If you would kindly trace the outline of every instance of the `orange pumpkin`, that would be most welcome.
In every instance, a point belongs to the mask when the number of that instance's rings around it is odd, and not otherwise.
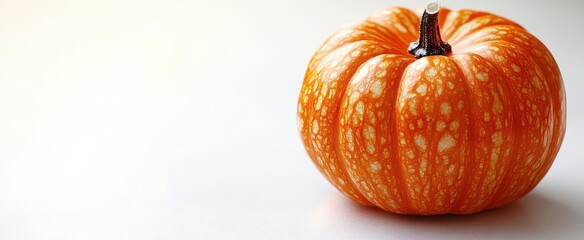
[[[442,8],[436,3],[430,3],[421,16],[405,8],[387,8],[371,15],[364,22],[341,29],[328,39],[316,53],[309,64],[298,101],[298,125],[303,142],[310,157],[329,182],[351,199],[363,205],[374,206],[393,213],[429,215],[449,213],[466,214],[505,205],[525,195],[537,185],[547,172],[558,152],[565,133],[566,115],[566,100],[561,74],[553,57],[543,44],[519,25],[507,19],[488,13],[469,10],[452,11]]]

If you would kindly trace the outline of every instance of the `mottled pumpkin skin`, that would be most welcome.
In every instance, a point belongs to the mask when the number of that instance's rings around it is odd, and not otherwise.
[[[566,116],[566,99],[560,70],[548,49],[537,39],[516,23],[489,13],[468,10],[452,11],[442,8],[439,17],[442,38],[452,46],[452,53],[442,56],[430,56],[416,59],[407,52],[409,43],[418,39],[420,15],[403,8],[386,8],[372,15],[362,23],[341,29],[328,39],[316,53],[309,64],[298,101],[298,127],[307,152],[319,170],[337,189],[356,202],[395,213],[429,215],[449,213],[466,214],[505,205],[525,195],[537,185],[547,172],[559,150],[565,132]]]

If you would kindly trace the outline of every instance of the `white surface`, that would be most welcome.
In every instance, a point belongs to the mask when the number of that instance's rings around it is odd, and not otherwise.
[[[562,149],[551,170],[534,192],[506,208],[465,217],[411,217],[397,216],[354,204],[335,191],[319,174],[305,154],[296,129],[295,104],[308,60],[324,39],[341,25],[360,20],[381,7],[394,5],[423,6],[427,1],[297,1],[278,3],[271,1],[49,1],[0,1],[0,239],[417,239],[449,238],[463,239],[582,239],[584,231],[583,151],[584,121],[582,67],[584,37],[579,16],[583,1],[442,1],[443,7],[485,9],[517,21],[546,43],[560,64],[568,94],[568,129]]]

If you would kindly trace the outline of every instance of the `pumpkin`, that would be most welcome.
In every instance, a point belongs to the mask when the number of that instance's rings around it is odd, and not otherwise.
[[[560,71],[550,51],[536,38],[515,22],[490,13],[470,10],[451,11],[432,1],[419,15],[406,8],[392,7],[376,12],[359,24],[344,27],[329,38],[314,55],[308,66],[297,105],[297,123],[305,149],[316,166],[331,184],[355,202],[400,214],[434,215],[439,214],[468,214],[502,206],[522,197],[532,190],[546,174],[559,151],[566,129],[566,98]]]

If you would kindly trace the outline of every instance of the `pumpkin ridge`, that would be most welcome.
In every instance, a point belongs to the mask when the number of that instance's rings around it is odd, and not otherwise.
[[[370,35],[374,35],[375,39],[379,44],[388,45],[397,49],[400,49],[402,43],[398,41],[391,41],[395,38],[397,38],[397,34],[390,31],[384,26],[376,22],[365,20],[364,22],[358,25],[357,31],[360,31]]]
[[[550,74],[556,75],[557,79],[551,79],[545,78],[550,87],[552,101],[552,109],[559,109],[552,111],[554,132],[552,138],[555,142],[552,142],[553,151],[549,154],[551,159],[547,166],[542,171],[537,178],[540,179],[532,185],[534,187],[541,181],[547,172],[548,172],[562,145],[566,130],[566,116],[567,112],[566,105],[566,94],[562,76],[556,61],[547,47],[537,38],[525,30],[523,30],[528,38],[528,40],[543,52],[549,60],[548,62],[542,62],[540,58],[534,58],[535,61],[545,73],[543,74],[547,76]],[[545,63],[548,63],[549,69],[545,67]]]
[[[404,59],[408,59],[403,56],[398,54],[388,53],[383,53],[373,56],[369,56],[364,62],[359,65],[351,75],[346,86],[342,90],[342,94],[337,105],[338,111],[335,117],[334,126],[335,131],[333,136],[335,140],[334,145],[335,152],[338,157],[341,161],[341,167],[347,175],[351,183],[361,196],[373,205],[374,205],[380,208],[385,209],[385,207],[380,204],[376,203],[375,197],[370,197],[365,191],[358,181],[359,180],[368,182],[368,179],[356,179],[354,175],[348,170],[350,167],[349,162],[342,152],[340,146],[342,146],[341,121],[341,115],[343,112],[343,104],[348,96],[348,90],[355,78],[361,68],[366,65],[372,61],[376,61],[380,56],[388,55],[391,56],[400,57]],[[387,182],[385,177],[383,182]],[[362,134],[357,132],[353,134]]]
[[[407,148],[402,145],[409,145],[403,141],[407,141],[405,136],[400,133],[402,133],[400,124],[403,124],[404,118],[403,120],[404,114],[400,111],[402,107],[400,106],[406,102],[402,100],[402,96],[406,96],[409,94],[404,89],[406,84],[409,82],[409,77],[408,73],[415,71],[414,66],[419,61],[427,61],[427,59],[424,58],[418,59],[404,69],[399,84],[394,107],[395,117],[395,124],[393,128],[395,129],[396,143],[401,142],[396,149],[396,156],[400,179],[404,188],[402,197],[405,199],[408,204],[408,214],[413,213],[420,213],[421,211],[415,203],[420,201],[412,191],[413,186],[409,179],[408,180],[410,174],[407,172],[409,169],[407,163],[404,159],[409,157],[410,158],[414,157],[412,150],[413,147]]]
[[[310,78],[314,78],[312,82],[303,83],[302,95],[308,97],[312,100],[303,104],[301,95],[299,100],[305,111],[312,111],[309,113],[307,112],[301,113],[301,118],[308,123],[314,121],[318,112],[315,108],[316,99],[323,95],[315,90],[309,92],[305,89],[313,86],[314,82],[324,84],[329,83],[322,80],[326,78],[323,72],[328,68],[332,67],[322,60],[332,57],[331,54],[343,54],[336,51],[346,48],[344,51],[350,52],[354,49],[361,49],[367,46],[372,47],[371,53],[366,53],[362,52],[360,56],[348,63],[338,63],[338,65],[333,65],[334,68],[345,65],[343,73],[337,74],[340,76],[346,75],[346,80],[334,79],[340,83],[345,84],[344,89],[359,66],[369,58],[382,54],[387,53],[388,49],[382,48],[376,48],[375,42],[367,40],[357,41],[343,46],[317,61],[312,63],[317,66],[311,67],[314,71],[306,75],[305,82]],[[360,193],[354,186],[350,185],[346,186],[345,184],[351,184],[351,180],[341,165],[342,161],[336,157],[336,148],[334,151],[334,157],[327,158],[321,149],[317,149],[312,143],[313,139],[316,137],[311,130],[305,129],[307,133],[306,138],[305,147],[311,156],[311,159],[323,175],[339,190],[352,199],[365,205],[371,205]],[[327,165],[319,166],[317,159],[325,159],[319,161],[331,161],[338,166],[339,171],[342,171],[339,177],[342,181],[330,176],[327,172],[334,172]],[[331,105],[331,111],[337,111],[343,95],[339,95],[335,101],[334,108]],[[329,127],[335,135],[335,125],[338,117],[335,115],[331,122],[334,125]],[[337,144],[333,141],[337,136],[331,136],[331,145]],[[318,70],[322,64],[325,64],[323,69]],[[341,57],[347,57],[345,54]],[[355,196],[350,195],[355,193]]]
[[[401,50],[400,54],[405,55],[407,55],[407,51],[405,50],[407,47],[398,37],[396,33],[395,33],[386,27],[388,26],[383,25],[378,22],[368,19],[366,19],[365,22],[371,24],[375,26],[380,29],[367,29],[368,32],[372,32],[375,31],[375,34],[379,34],[379,42],[383,44],[389,45],[396,48]]]
[[[496,24],[494,25],[487,26],[477,31],[470,33],[466,36],[460,41],[454,42],[456,43],[452,44],[457,46],[456,51],[457,53],[474,52],[478,44],[479,45],[486,44],[498,41],[505,41],[502,37],[498,39],[484,39],[485,31],[489,36],[494,34],[487,32],[497,28],[504,27],[508,26],[514,28],[518,28],[514,25],[502,24]],[[519,31],[514,29],[513,31]]]
[[[542,70],[537,61],[530,54],[524,54],[530,52],[522,46],[512,42],[507,42],[499,41],[497,44],[508,47],[508,51],[524,57],[529,66],[533,66],[532,68],[536,73],[537,77],[541,77],[541,87],[544,92],[544,96],[552,96],[549,87],[550,87],[545,75],[541,72]],[[545,149],[540,154],[535,154],[542,157],[535,157],[538,161],[533,164],[541,163],[541,165],[533,169],[534,174],[530,175],[527,175],[529,184],[527,184],[523,192],[517,195],[519,196],[523,196],[536,186],[532,185],[542,179],[537,179],[539,173],[548,170],[545,166],[550,165],[554,161],[550,157],[549,153],[551,152],[552,144],[546,144],[542,142],[540,145],[544,145]],[[554,121],[554,104],[551,97],[546,97],[543,102],[545,104],[538,104],[538,106],[548,106],[549,108],[547,116],[543,111],[542,116],[538,116],[535,118],[548,120],[551,122],[547,122],[547,127],[541,126],[540,128],[548,129],[548,132],[541,135],[549,135],[551,132],[551,137],[554,137],[555,130]],[[533,80],[528,81],[533,84]]]
[[[458,141],[458,139],[465,138],[468,132],[466,120],[467,111],[464,107],[465,92],[457,90],[455,86],[464,84],[456,73],[448,71],[454,68],[453,63],[443,56],[429,56],[417,60],[406,69],[400,85],[400,91],[396,106],[396,111],[399,117],[396,125],[398,130],[396,134],[399,138],[400,165],[405,176],[403,180],[407,185],[406,191],[412,203],[412,213],[421,214],[443,213],[451,204],[451,198],[462,183],[460,172],[464,165],[458,163],[462,148],[466,148],[467,141]],[[439,157],[441,161],[437,164],[435,155]],[[431,195],[437,198],[432,200]]]
[[[517,156],[519,142],[518,142],[515,134],[511,135],[512,146],[511,148],[510,159],[505,167],[501,183],[497,186],[492,196],[490,201],[485,202],[486,209],[489,209],[499,207],[492,205],[496,203],[498,197],[500,196],[510,180],[511,176],[510,176],[513,165]],[[510,109],[512,117],[511,131],[514,132],[521,127],[516,113],[513,108]],[[515,102],[515,96],[512,90],[507,81],[502,81],[502,86],[508,94],[506,95],[511,103]],[[500,65],[487,58],[480,54],[480,52],[475,52],[475,54],[481,58],[486,62],[488,62],[495,66]],[[496,66],[493,70],[499,72],[500,75],[508,77],[509,76],[499,69]]]
[[[389,154],[393,155],[391,159],[392,171],[397,182],[396,184],[398,187],[398,194],[402,200],[402,204],[403,213],[408,213],[412,210],[410,199],[406,193],[405,189],[407,189],[404,174],[400,162],[400,155],[401,151],[399,150],[400,146],[398,142],[397,125],[397,119],[399,115],[396,110],[400,93],[400,84],[403,79],[405,72],[407,68],[413,61],[412,61],[407,64],[398,70],[397,79],[397,84],[393,87],[396,87],[394,96],[393,94],[393,99],[389,99],[389,103],[390,109],[387,111],[392,112],[392,116],[386,121],[389,126],[388,128],[390,132],[391,136],[393,136],[391,147],[393,151]],[[407,57],[403,57],[407,59],[412,59]]]
[[[401,82],[403,81],[407,68],[414,62],[414,60],[402,69],[399,77],[399,81],[396,87],[396,92],[394,101],[390,101],[392,109],[390,110],[393,114],[390,124],[390,128],[392,136],[394,136],[394,140],[392,144],[392,147],[394,151],[394,155],[392,163],[393,168],[396,175],[396,179],[399,179],[397,184],[400,186],[398,190],[400,196],[401,196],[404,206],[403,205],[404,213],[408,214],[413,213],[412,209],[412,200],[406,191],[407,187],[407,180],[403,171],[401,159],[401,153],[398,134],[398,120],[399,114],[397,110],[399,109],[398,107],[401,89]]]
[[[473,45],[486,44],[495,41],[504,41],[508,42],[509,39],[517,37],[520,38],[524,38],[523,41],[533,41],[537,40],[536,38],[524,29],[517,25],[501,24],[493,24],[495,25],[490,25],[472,33],[472,35],[478,35],[472,37],[472,39],[459,43],[462,43],[473,46]],[[543,44],[539,41],[540,46],[534,47],[530,47],[526,49],[524,45],[516,45],[517,47],[521,47],[528,50],[536,48],[543,48],[540,50],[545,50],[549,52],[548,48],[544,48]],[[480,41],[469,41],[471,40],[475,40],[480,38]]]
[[[540,166],[536,173],[531,177],[530,182],[531,182],[525,190],[520,196],[523,196],[531,191],[543,178],[539,178],[540,175],[545,175],[550,168],[552,164],[555,157],[554,152],[554,145],[550,144],[544,144],[546,147],[543,154],[542,166]],[[550,98],[546,98],[549,107],[550,107],[548,116],[549,114],[550,123],[548,123],[549,129],[547,130],[551,132],[550,142],[557,138],[559,132],[556,128],[555,120],[556,120],[554,115],[555,111],[555,106],[553,98],[549,97]],[[528,52],[528,49],[520,45],[510,42],[502,42],[501,40],[500,44],[505,45],[511,45],[516,47],[518,52]],[[546,96],[552,96],[550,87],[548,82],[545,76],[540,76],[542,77],[543,87],[546,91]],[[539,69],[539,72],[541,72],[543,68],[535,58],[531,57],[526,57],[535,68]]]
[[[476,168],[479,166],[476,162],[475,151],[477,151],[477,144],[475,138],[476,133],[475,130],[475,126],[476,124],[473,115],[473,107],[471,103],[475,97],[473,91],[469,85],[468,81],[468,77],[461,67],[460,64],[456,58],[450,58],[457,70],[462,76],[467,95],[468,96],[467,101],[469,117],[468,128],[469,128],[468,135],[468,147],[466,150],[469,154],[466,155],[470,158],[465,160],[465,165],[463,173],[464,175],[462,178],[463,183],[460,188],[457,195],[456,199],[452,205],[451,209],[448,209],[447,212],[458,213],[461,209],[459,204],[470,190],[470,186],[471,182],[470,178],[473,176],[470,173],[476,172],[470,170],[470,167]],[[485,175],[484,173],[481,177],[484,179]]]
[[[488,13],[485,15],[479,16],[471,20],[469,20],[463,24],[450,36],[448,40],[450,44],[457,45],[462,45],[467,42],[473,39],[472,36],[476,33],[485,29],[486,28],[496,26],[511,26],[523,29],[522,27],[515,23],[511,21],[493,14]],[[479,25],[479,26],[474,28],[470,26],[484,19],[489,19],[490,21],[488,23]]]
[[[392,52],[395,51],[400,51],[396,48],[392,48],[384,44],[380,44],[380,42],[374,40],[368,39],[361,39],[363,40],[352,41],[338,46],[325,53],[320,58],[316,64],[315,62],[315,67],[321,64],[323,59],[325,59],[332,54],[349,45],[356,44],[367,43],[375,46],[380,47],[388,51],[387,53],[382,53],[379,55],[384,54],[389,54],[404,55],[397,52]],[[357,68],[361,66],[360,64]]]
[[[549,118],[551,122],[549,125],[552,132],[551,139],[551,143],[547,145],[546,154],[546,164],[539,169],[538,173],[534,175],[529,186],[521,196],[522,196],[530,192],[542,180],[544,175],[548,172],[555,158],[558,153],[565,134],[565,122],[562,124],[556,124],[556,120],[566,119],[558,114],[557,113],[556,108],[559,106],[564,108],[556,97],[550,97],[548,102],[550,107],[549,113],[552,117]],[[523,29],[523,33],[530,38],[527,39],[535,42],[535,48],[540,48],[549,54],[549,49],[535,37]],[[544,77],[543,76],[542,80],[547,91],[547,96],[552,96],[552,86],[549,86],[555,82]],[[520,52],[529,52],[529,49],[522,45],[511,42],[505,42],[498,40],[503,44],[507,44],[512,45],[518,48]],[[529,60],[542,71],[547,71],[545,67],[540,64],[544,64],[536,58],[530,57]],[[558,87],[563,93],[565,96],[565,91],[562,82],[559,82]],[[560,71],[553,71],[553,70],[548,73],[553,74],[557,72],[559,79],[562,79]],[[551,59],[556,66],[555,60],[551,55]],[[549,75],[541,73],[545,76]]]
[[[348,45],[363,41],[369,41],[377,43],[379,39],[372,38],[366,35],[370,33],[359,29],[356,29],[357,25],[349,27],[345,29],[338,30],[321,45],[309,64],[310,67],[312,64],[319,65],[313,62],[313,61],[317,62],[321,61],[334,52],[347,45]],[[335,40],[335,38],[342,38],[339,40]]]
[[[474,19],[478,17],[486,15],[488,13],[478,11],[461,9],[462,10],[450,11],[444,20],[443,24],[440,26],[441,30],[441,34],[445,40],[449,40],[460,28],[461,26]]]
[[[401,7],[389,7],[371,14],[366,18],[366,22],[367,21],[375,22],[382,26],[388,31],[394,34],[397,40],[399,41],[407,48],[408,44],[416,38],[419,30],[418,28],[419,20],[415,14],[409,9]],[[400,24],[406,22],[409,28],[413,28],[413,32],[409,29]],[[397,18],[397,20],[389,19],[392,17]],[[410,36],[401,36],[406,34]],[[410,37],[413,39],[408,39]]]
[[[347,25],[333,33],[332,36],[328,37],[322,45],[321,44],[316,53],[310,61],[319,61],[323,59],[334,51],[346,45],[361,41],[371,41],[376,43],[379,45],[387,48],[388,47],[396,51],[404,52],[403,55],[407,55],[407,52],[399,47],[397,43],[395,43],[395,46],[391,44],[387,44],[387,40],[385,36],[381,35],[381,33],[372,34],[373,32],[369,28],[366,23],[357,23],[353,24]],[[383,28],[383,25],[378,27]],[[394,53],[398,54],[399,52]]]
[[[363,192],[358,186],[358,184],[352,179],[351,174],[348,173],[347,168],[344,157],[339,152],[339,135],[338,131],[339,127],[339,115],[340,111],[338,110],[333,120],[332,134],[333,133],[332,139],[336,141],[332,142],[333,151],[339,161],[340,169],[347,177],[352,188],[358,191],[354,192],[361,198],[366,200],[367,202],[361,204],[371,206],[375,205]],[[364,60],[355,67],[351,69],[352,73],[346,75],[350,76],[345,85],[342,89],[338,89],[343,93],[339,98],[336,103],[334,109],[338,109],[339,109],[343,99],[346,97],[346,90],[349,84],[360,67],[364,65],[369,60],[381,55],[386,54],[392,54],[390,53],[381,53],[379,54],[375,54],[371,56],[363,57]],[[368,41],[367,39],[362,41]]]

